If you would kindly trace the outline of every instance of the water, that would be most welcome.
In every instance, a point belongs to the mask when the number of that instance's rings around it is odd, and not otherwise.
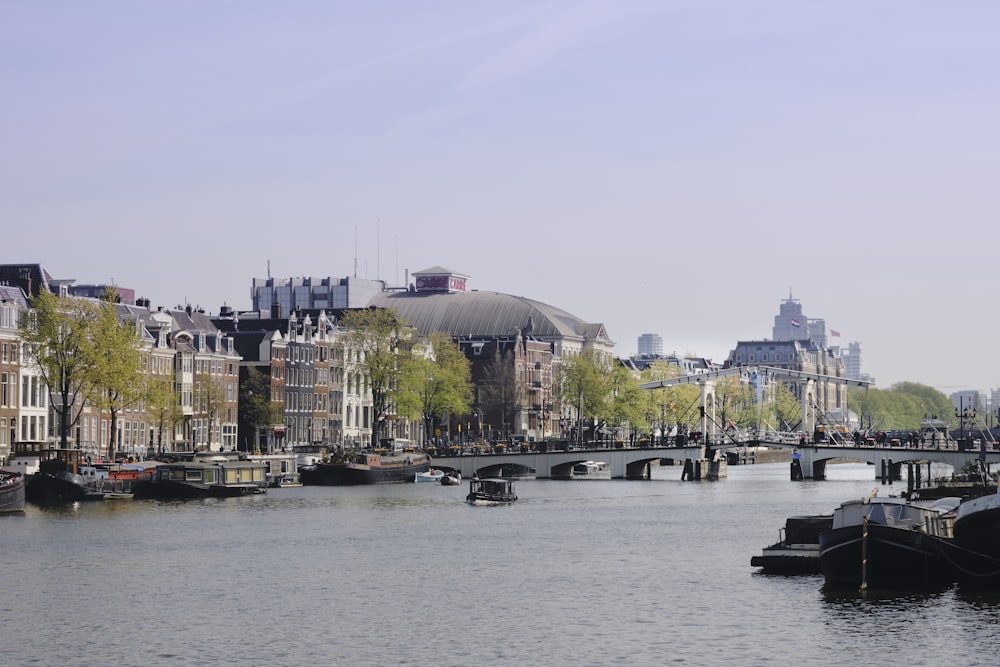
[[[857,463],[829,467],[830,481],[791,483],[787,464],[730,467],[728,479],[718,482],[680,482],[680,468],[654,469],[654,480],[522,481],[518,485],[519,502],[507,507],[470,507],[462,501],[467,488],[426,484],[278,489],[250,498],[186,502],[116,501],[58,509],[29,508],[23,517],[1,517],[0,621],[9,665],[682,665],[859,664],[971,665],[992,663],[1000,647],[1000,636],[986,631],[1000,621],[1000,600],[950,589],[937,593],[872,597],[824,594],[820,576],[763,576],[748,562],[776,537],[788,515],[828,512],[842,500],[866,495],[877,486],[872,467]]]

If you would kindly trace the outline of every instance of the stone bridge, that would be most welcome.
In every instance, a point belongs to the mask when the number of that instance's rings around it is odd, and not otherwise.
[[[432,466],[459,471],[465,479],[477,474],[481,477],[531,475],[539,479],[572,479],[574,465],[588,461],[602,461],[610,466],[612,479],[650,479],[650,466],[654,463],[659,464],[661,459],[668,459],[675,463],[701,459],[705,453],[700,445],[677,447],[624,448],[616,449],[598,448],[559,450],[542,452],[538,451],[494,453],[470,453],[452,456],[448,455],[433,457]]]
[[[938,463],[950,465],[957,473],[971,465],[977,466],[980,460],[988,467],[993,463],[1000,463],[1000,452],[987,446],[985,442],[976,446],[963,447],[954,445],[947,447],[935,448],[924,446],[883,446],[811,444],[805,445],[782,442],[761,442],[768,447],[781,447],[794,450],[793,458],[797,456],[803,478],[821,480],[826,478],[826,465],[829,460],[846,458],[868,462],[875,467],[875,479],[889,482],[902,479],[902,469],[904,465]]]

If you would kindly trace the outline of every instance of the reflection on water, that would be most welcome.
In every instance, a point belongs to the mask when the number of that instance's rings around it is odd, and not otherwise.
[[[128,665],[332,664],[559,665],[745,665],[785,663],[855,665],[876,659],[893,664],[972,664],[1000,648],[1000,639],[977,636],[973,629],[1000,620],[1000,599],[951,588],[934,593],[893,595],[826,593],[821,576],[770,577],[749,566],[750,558],[772,541],[788,515],[829,512],[844,499],[866,496],[876,484],[872,467],[859,464],[829,466],[830,481],[790,483],[787,464],[730,467],[728,479],[718,482],[680,482],[680,468],[653,468],[654,480],[520,481],[517,502],[507,507],[472,507],[463,501],[468,488],[423,484],[273,489],[263,496],[208,501],[95,503],[56,509],[29,507],[24,516],[0,518],[4,560],[0,620],[5,636],[26,638],[21,656],[25,664],[89,665],[106,662]]]

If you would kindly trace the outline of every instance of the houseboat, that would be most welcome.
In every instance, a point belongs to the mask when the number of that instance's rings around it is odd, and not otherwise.
[[[136,484],[133,488],[133,496],[138,499],[180,499],[214,497],[221,498],[265,493],[267,484],[264,464],[233,453],[200,453],[196,454],[181,455],[181,460],[165,462],[157,466],[151,479]]]
[[[411,452],[377,453],[373,451],[361,451],[345,453],[331,461],[318,463],[310,470],[302,470],[302,483],[309,485],[358,485],[405,482],[413,482],[417,474],[430,471],[431,457],[422,452]]]

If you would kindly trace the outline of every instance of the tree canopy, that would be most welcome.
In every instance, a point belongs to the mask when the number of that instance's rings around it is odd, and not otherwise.
[[[848,405],[859,416],[863,428],[879,431],[898,430],[917,430],[923,419],[934,417],[948,421],[954,421],[954,407],[946,395],[931,387],[913,382],[900,382],[885,390],[853,387],[848,388]]]
[[[369,308],[349,311],[341,318],[340,323],[345,329],[345,342],[348,349],[359,353],[353,371],[363,377],[372,396],[373,416],[373,439],[376,443],[385,436],[387,429],[386,419],[390,416],[401,384],[399,380],[405,373],[412,360],[412,346],[415,335],[415,330],[392,309]]]

